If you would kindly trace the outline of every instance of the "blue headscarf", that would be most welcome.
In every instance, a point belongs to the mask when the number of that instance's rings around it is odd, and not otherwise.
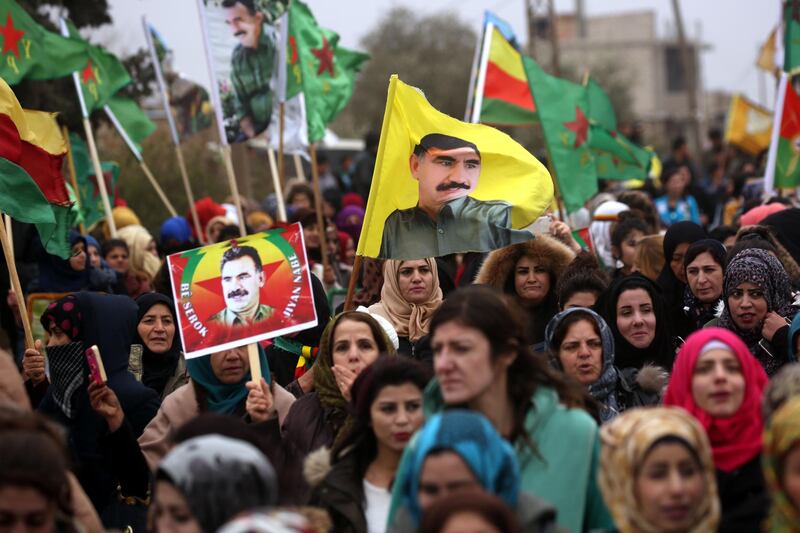
[[[38,259],[39,271],[38,284],[35,291],[42,292],[76,292],[90,288],[90,277],[92,268],[89,260],[86,238],[74,230],[69,231],[70,249],[79,242],[83,242],[86,253],[85,270],[79,271],[73,270],[68,260],[47,253],[42,245]]]
[[[247,397],[248,391],[245,384],[252,379],[250,370],[246,373],[240,382],[233,384],[224,384],[216,377],[211,366],[210,356],[203,356],[190,359],[186,361],[188,371],[192,381],[201,386],[206,391],[209,410],[220,414],[233,414],[242,401]],[[258,350],[262,374],[268,384],[271,380],[268,363],[264,349],[258,344]]]
[[[797,314],[794,318],[791,324],[789,333],[788,354],[788,360],[795,363],[798,359],[797,355],[798,355],[795,351],[795,345],[797,336],[800,331],[800,314]]]
[[[563,367],[558,356],[559,346],[553,346],[553,338],[557,329],[564,319],[573,313],[579,313],[594,321],[600,334],[602,345],[602,366],[599,378],[587,388],[592,397],[602,404],[601,419],[605,422],[615,417],[619,412],[619,408],[616,395],[618,379],[618,371],[614,364],[614,341],[613,334],[605,320],[593,310],[587,308],[577,307],[564,310],[552,318],[547,325],[545,333],[545,341],[553,366],[562,371]]]
[[[432,451],[451,450],[460,456],[486,491],[499,497],[513,509],[517,506],[520,484],[520,471],[515,452],[509,443],[504,440],[486,418],[473,411],[452,409],[432,416],[415,435],[407,447],[396,476],[394,494],[399,497],[399,506],[406,508],[413,519],[415,527],[419,526],[422,513],[418,500],[419,482],[425,460]]]

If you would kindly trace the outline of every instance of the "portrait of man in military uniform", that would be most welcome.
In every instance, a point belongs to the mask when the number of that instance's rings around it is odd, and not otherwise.
[[[262,266],[262,262],[256,249],[251,246],[234,246],[224,252],[221,262],[221,285],[226,307],[209,318],[209,322],[220,323],[230,327],[252,324],[270,318],[274,312],[273,308],[264,304],[260,304],[260,290],[266,281]]]
[[[273,95],[271,84],[276,58],[276,32],[272,25],[275,14],[263,11],[257,0],[221,0],[225,15],[225,22],[239,42],[232,52],[230,77],[234,98],[234,105],[240,130],[246,138],[251,138],[263,132],[269,125],[272,113]]]
[[[477,187],[482,164],[480,151],[474,143],[455,137],[434,132],[422,138],[409,157],[410,172],[418,184],[419,198],[416,206],[408,209],[396,210],[387,217],[382,237],[380,258],[415,259],[440,256],[467,251],[487,251],[532,239],[530,231],[511,229],[511,204],[504,201],[481,201],[468,196]]]

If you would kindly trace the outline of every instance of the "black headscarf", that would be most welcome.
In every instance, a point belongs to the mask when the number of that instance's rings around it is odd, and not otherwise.
[[[761,221],[760,225],[771,227],[775,232],[779,241],[799,265],[800,263],[800,208],[789,208],[770,215]]]
[[[663,296],[657,286],[647,278],[637,273],[621,278],[614,281],[598,302],[597,307],[613,332],[615,348],[615,363],[618,368],[640,368],[647,363],[652,363],[667,369],[671,369],[674,358],[674,352],[668,324],[663,303]],[[656,329],[654,339],[647,348],[639,349],[630,344],[621,334],[617,326],[617,302],[622,292],[633,289],[643,289],[650,295],[656,320]]]
[[[70,248],[81,242],[83,243],[86,255],[85,268],[81,271],[77,271],[72,268],[68,259],[64,259],[48,253],[41,247],[38,263],[39,271],[38,284],[35,289],[40,292],[52,292],[59,293],[87,290],[90,286],[92,269],[88,255],[87,240],[76,231],[70,230]]]
[[[694,322],[696,329],[702,329],[706,323],[715,318],[717,308],[722,299],[722,294],[717,301],[709,305],[702,302],[695,296],[688,285],[684,288],[684,311]],[[713,239],[702,239],[690,245],[684,257],[684,269],[688,268],[689,264],[703,253],[708,253],[720,267],[724,276],[726,260],[726,250],[724,246],[720,241]]]
[[[668,319],[673,333],[685,337],[695,329],[694,323],[683,310],[684,305],[683,298],[686,285],[676,277],[670,265],[673,254],[679,245],[685,243],[691,244],[707,237],[705,230],[695,223],[688,221],[681,221],[669,227],[664,237],[663,245],[664,257],[664,266],[656,281],[661,290],[666,305],[665,307]]]
[[[175,372],[178,365],[181,353],[181,346],[179,333],[177,329],[178,325],[176,318],[172,300],[168,296],[158,293],[146,293],[135,299],[138,307],[137,324],[133,343],[142,345],[142,383],[162,395],[168,381]],[[176,328],[172,344],[167,352],[159,354],[152,352],[138,333],[138,325],[149,310],[156,304],[163,304],[169,310]]]

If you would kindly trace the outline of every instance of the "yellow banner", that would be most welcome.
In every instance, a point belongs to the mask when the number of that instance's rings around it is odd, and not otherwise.
[[[725,135],[726,142],[738,147],[747,153],[755,156],[769,147],[773,118],[772,112],[752,102],[740,95],[733,95],[731,102]]]
[[[358,250],[358,255],[399,259],[417,259],[470,251],[487,251],[533,238],[533,234],[525,229],[549,208],[553,198],[553,184],[547,169],[532,154],[506,134],[486,125],[465,123],[440,112],[430,105],[420,90],[405,84],[393,75],[390,80],[378,154]]]

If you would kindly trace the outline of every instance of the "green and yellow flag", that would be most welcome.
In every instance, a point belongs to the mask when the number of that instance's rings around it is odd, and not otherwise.
[[[553,185],[547,169],[531,153],[505,133],[486,125],[463,122],[442,113],[431,106],[419,89],[405,84],[394,74],[390,81],[376,164],[373,176],[362,234],[358,244],[358,255],[399,259],[417,259],[470,251],[485,251],[532,239],[534,235],[525,229],[549,208],[553,199]]]
[[[800,68],[800,3],[796,0],[783,0],[783,33],[784,59],[783,70],[792,75],[797,73]]]
[[[312,143],[322,139],[327,126],[347,104],[352,95],[355,77],[368,55],[338,46],[339,38],[338,33],[319,27],[309,8],[299,0],[292,0],[289,10],[289,37],[287,53],[287,61],[289,65],[287,76],[286,99],[291,98],[302,92],[304,95],[306,118],[308,126],[308,140]]]
[[[63,37],[47,30],[36,22],[26,11],[13,0],[0,0],[0,36],[3,40],[0,61],[0,76],[10,85],[15,85],[25,78],[44,80],[67,76],[85,65],[86,49],[84,42],[75,39]]]

